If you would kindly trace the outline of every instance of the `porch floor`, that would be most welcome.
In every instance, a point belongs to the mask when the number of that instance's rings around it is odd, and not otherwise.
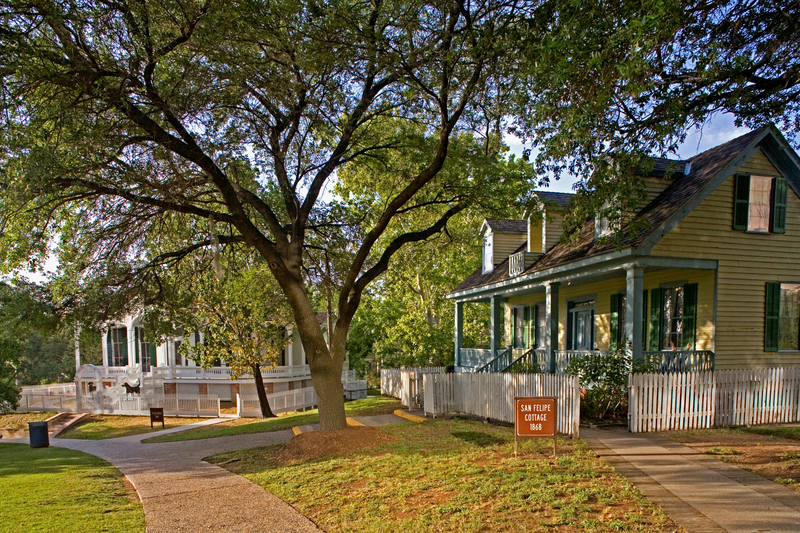
[[[581,437],[596,452],[615,467],[618,472],[626,477],[649,499],[663,508],[667,515],[691,533],[704,533],[769,531],[773,533],[797,531],[800,523],[800,494],[757,475],[658,436],[633,434],[623,431],[581,428]]]

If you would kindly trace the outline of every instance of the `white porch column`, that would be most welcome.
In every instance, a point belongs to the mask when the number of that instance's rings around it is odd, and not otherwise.
[[[548,365],[548,372],[552,373],[556,373],[556,355],[555,353],[558,349],[559,319],[559,292],[560,282],[552,282],[546,284],[546,316],[545,339],[545,348]]]
[[[135,338],[134,321],[133,317],[126,317],[125,323],[127,339],[128,366],[131,366],[136,363],[136,345]]]
[[[81,329],[80,324],[76,324],[75,328],[74,337],[74,346],[75,366],[76,372],[80,368],[81,364],[80,348],[79,341],[80,333]]]
[[[643,358],[643,270],[638,267],[630,266],[627,268],[626,289],[626,314],[625,333],[626,343],[630,346],[632,358],[635,360]]]
[[[503,304],[508,300],[505,298],[494,294],[491,298],[491,344],[492,356],[496,357],[498,352],[502,347],[502,342],[504,335],[503,327],[504,323],[505,306]]]
[[[455,345],[454,364],[456,367],[460,366],[460,351],[463,346],[463,302],[455,302]]]

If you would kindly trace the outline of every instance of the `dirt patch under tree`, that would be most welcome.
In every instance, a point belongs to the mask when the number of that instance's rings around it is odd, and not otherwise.
[[[306,462],[328,456],[335,455],[343,455],[353,451],[373,447],[392,442],[396,439],[375,427],[355,426],[327,432],[314,431],[303,433],[294,437],[277,451],[275,458],[277,462],[282,465]]]

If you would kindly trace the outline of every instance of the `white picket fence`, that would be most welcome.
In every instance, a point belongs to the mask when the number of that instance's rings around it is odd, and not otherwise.
[[[273,413],[277,414],[316,406],[316,393],[313,387],[307,387],[305,388],[271,394],[267,395],[268,402]],[[237,415],[241,417],[261,417],[261,413],[259,401],[257,395],[243,395],[237,394]]]
[[[381,369],[380,374],[380,387],[382,395],[400,399],[402,392],[402,374],[400,369]]]
[[[633,374],[629,380],[629,429],[633,432],[644,432],[668,430],[736,426],[745,426],[776,423],[791,423],[800,421],[800,368],[787,368],[730,370],[656,375],[652,374]]]
[[[704,428],[712,427],[714,421],[715,379],[714,372],[692,372],[669,374],[632,374],[629,378],[629,428],[631,432],[644,432]]]
[[[149,415],[149,407],[163,407],[166,416],[187,416],[218,417],[220,413],[220,401],[217,395],[193,395],[185,394],[148,396],[130,395],[119,398],[104,398],[98,402],[90,396],[82,396],[80,409],[75,396],[41,394],[22,394],[20,398],[20,403],[16,412],[44,411],[49,412],[84,412],[126,415]]]
[[[76,390],[74,381],[69,383],[64,383],[44,385],[26,386],[20,386],[21,395],[74,395]]]
[[[514,398],[524,396],[558,396],[557,411],[557,429],[559,433],[577,437],[579,433],[580,409],[580,391],[578,378],[573,376],[544,374],[475,373],[422,374],[425,413],[435,417],[450,413],[471,415],[514,423]]]

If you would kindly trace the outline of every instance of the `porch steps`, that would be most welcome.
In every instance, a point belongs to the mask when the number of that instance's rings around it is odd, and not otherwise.
[[[60,413],[47,420],[48,424],[48,433],[50,437],[56,437],[63,433],[68,429],[73,426],[90,413]]]

